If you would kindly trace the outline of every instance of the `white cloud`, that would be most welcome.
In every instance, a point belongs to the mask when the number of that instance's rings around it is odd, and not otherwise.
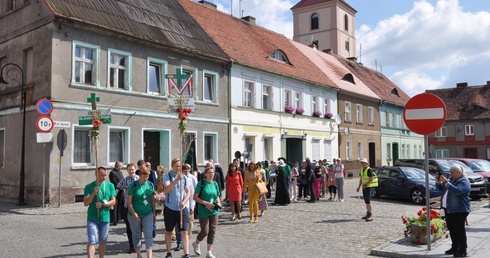
[[[293,33],[293,27],[291,7],[295,5],[298,1],[294,0],[291,1],[287,0],[269,0],[265,1],[261,0],[217,0],[213,2],[218,5],[218,10],[228,13],[231,13],[230,6],[233,2],[233,16],[238,17],[242,16],[239,10],[242,10],[243,16],[252,16],[256,18],[256,23],[261,26],[292,39]]]
[[[434,5],[422,0],[414,3],[413,8],[404,14],[396,15],[381,21],[373,28],[366,26],[361,26],[357,32],[357,42],[362,44],[363,52],[362,60],[365,65],[373,67],[375,60],[387,70],[399,71],[388,76],[408,94],[412,96],[419,93],[425,88],[455,87],[456,82],[467,81],[471,85],[478,85],[485,84],[488,74],[488,65],[482,65],[490,62],[490,48],[488,48],[488,40],[490,36],[490,12],[480,12],[476,13],[464,12],[458,0],[440,0]],[[440,70],[445,70],[446,74],[440,75]]]

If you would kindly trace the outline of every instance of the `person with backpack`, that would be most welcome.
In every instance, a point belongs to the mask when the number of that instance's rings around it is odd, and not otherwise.
[[[129,210],[128,217],[132,233],[134,247],[138,258],[141,258],[141,230],[144,233],[147,257],[152,258],[153,240],[153,231],[156,218],[156,212],[155,187],[152,182],[148,181],[150,174],[150,170],[145,167],[140,167],[139,180],[132,183],[128,188],[127,198],[128,210]]]
[[[361,218],[367,221],[373,221],[372,214],[372,207],[370,202],[371,200],[371,192],[373,188],[378,186],[378,179],[375,173],[371,169],[368,164],[368,160],[365,158],[361,158],[360,162],[362,167],[360,170],[360,174],[359,185],[357,189],[358,193],[362,186],[363,192],[363,196],[367,211],[366,215]]]
[[[213,180],[215,172],[213,167],[207,167],[204,171],[205,179],[199,181],[195,189],[195,192],[193,197],[196,203],[197,213],[199,220],[201,230],[197,237],[195,242],[192,243],[195,255],[201,255],[200,243],[207,235],[207,249],[206,258],[215,258],[212,252],[218,221],[219,210],[221,207],[221,200],[220,198],[221,190],[218,183]]]
[[[168,258],[172,258],[171,246],[172,232],[176,226],[180,228],[184,253],[185,258],[189,258],[188,233],[190,212],[188,207],[186,205],[190,198],[190,186],[191,184],[187,177],[182,173],[181,164],[181,159],[176,158],[171,161],[171,170],[164,176],[163,181],[164,187],[167,194],[164,210],[165,236],[165,242],[167,253],[165,257]]]
[[[188,223],[189,223],[188,235],[189,239],[191,238],[194,216],[195,202],[193,198],[194,190],[197,185],[197,179],[191,172],[190,174],[191,166],[186,163],[182,165],[182,172],[187,178],[187,179],[190,183],[190,197],[189,201],[185,204],[185,207],[189,209],[189,219]],[[174,251],[178,251],[183,249],[182,240],[179,227],[175,227],[175,231],[176,239],[177,246],[174,249]]]

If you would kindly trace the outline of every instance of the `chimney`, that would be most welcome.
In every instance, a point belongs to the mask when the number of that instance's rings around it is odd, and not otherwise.
[[[257,24],[256,23],[255,20],[256,22],[256,18],[252,16],[245,16],[247,17],[242,17],[241,19],[246,21],[253,25]]]
[[[467,82],[463,82],[461,83],[457,83],[456,87],[459,88],[465,88],[469,85],[468,84]]]
[[[490,81],[487,81],[486,84],[487,87],[490,87]]]
[[[207,7],[211,8],[215,10],[217,10],[217,5],[216,5],[213,3],[203,0],[202,0],[200,1],[199,2],[199,3]]]
[[[357,58],[355,57],[350,57],[346,59],[349,59],[347,60],[353,61],[357,63]]]
[[[323,52],[328,54],[332,54],[332,49],[330,48],[328,49],[324,49]]]

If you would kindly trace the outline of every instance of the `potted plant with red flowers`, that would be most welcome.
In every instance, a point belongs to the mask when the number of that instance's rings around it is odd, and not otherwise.
[[[401,218],[405,226],[404,233],[405,237],[410,237],[412,243],[419,244],[427,244],[427,209],[428,208],[424,207],[417,212],[418,217],[408,217],[402,216]],[[441,217],[439,212],[435,210],[430,210],[430,221],[431,229],[430,227],[431,240],[434,241],[440,238],[446,233],[446,238],[450,236],[446,232],[446,223]]]

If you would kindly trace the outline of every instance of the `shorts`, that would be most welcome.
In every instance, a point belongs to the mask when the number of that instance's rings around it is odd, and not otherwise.
[[[372,188],[370,187],[365,187],[367,188],[363,188],[363,196],[365,204],[370,204],[371,198],[371,194]]]
[[[165,230],[168,232],[174,231],[173,230],[176,225],[180,226],[180,211],[175,211],[165,206],[164,209],[164,213],[163,211],[164,216]],[[182,217],[183,221],[182,226],[179,231],[188,231],[189,225],[189,209],[186,207],[182,209]]]
[[[97,244],[98,243],[107,243],[109,230],[109,222],[87,221],[87,226],[88,244],[93,245]]]

